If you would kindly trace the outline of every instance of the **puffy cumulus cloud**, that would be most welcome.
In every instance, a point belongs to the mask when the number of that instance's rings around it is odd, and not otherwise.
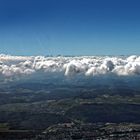
[[[76,60],[72,60],[68,63],[64,64],[63,69],[64,67],[65,73],[66,76],[75,74],[80,73],[84,73],[88,68],[87,64],[85,63],[83,62],[85,61]]]
[[[5,77],[12,77],[26,75],[30,75],[34,73],[43,72],[43,73],[52,72],[61,72],[66,76],[70,76],[78,74],[81,74],[87,76],[103,75],[111,73],[118,75],[140,75],[140,56],[120,57],[115,57],[103,56],[99,57],[93,56],[71,57],[57,57],[31,56],[16,56],[4,55],[0,55],[0,75],[1,75]]]
[[[115,73],[119,75],[135,75],[135,74],[139,75],[140,73],[140,60],[139,62],[137,61],[132,62],[130,61],[131,62],[127,61],[129,62],[125,65],[124,66],[120,65],[122,66],[116,66],[114,70],[112,71]]]

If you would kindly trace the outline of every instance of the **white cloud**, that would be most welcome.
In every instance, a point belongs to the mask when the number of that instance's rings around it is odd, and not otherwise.
[[[140,56],[120,57],[107,57],[109,56],[103,57],[88,56],[76,57],[53,57],[35,56],[37,57],[31,56],[32,57],[26,56],[16,56],[4,55],[0,55],[0,75],[7,77],[19,76],[31,74],[40,72],[40,71],[45,73],[50,72],[63,72],[65,76],[70,76],[75,75],[80,73],[86,76],[104,75],[110,73],[112,73],[118,75],[139,75],[140,73]]]

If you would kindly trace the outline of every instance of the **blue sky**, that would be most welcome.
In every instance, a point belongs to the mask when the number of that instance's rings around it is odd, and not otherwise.
[[[0,53],[3,53],[15,55],[55,55],[59,54],[64,55],[121,55],[140,54],[140,0],[0,0]]]

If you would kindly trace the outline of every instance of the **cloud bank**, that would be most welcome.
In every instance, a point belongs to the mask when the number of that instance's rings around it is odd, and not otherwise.
[[[28,75],[35,74],[39,72],[41,72],[45,74],[50,72],[52,73],[56,72],[58,73],[62,73],[66,76],[73,76],[79,74],[81,74],[85,76],[92,76],[109,74],[113,74],[121,76],[134,75],[140,75],[140,56],[135,56],[135,55],[127,57],[122,56],[124,57],[118,56],[119,57],[107,56],[91,56],[71,57],[54,57],[34,56],[14,56],[0,54],[0,73],[1,77],[11,78],[11,77]]]

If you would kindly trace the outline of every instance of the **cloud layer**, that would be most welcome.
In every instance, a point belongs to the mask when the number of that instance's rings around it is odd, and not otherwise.
[[[103,56],[97,57],[99,56],[91,56],[71,57],[54,57],[34,56],[14,56],[0,54],[0,73],[1,77],[12,78],[10,77],[29,75],[33,74],[40,72],[47,73],[51,72],[52,73],[56,72],[58,73],[62,73],[66,76],[73,76],[79,74],[81,74],[85,76],[90,76],[101,75],[110,74],[110,73],[121,76],[121,75],[125,76],[130,75],[140,75],[140,56],[136,56],[122,57],[118,56],[118,57]]]

